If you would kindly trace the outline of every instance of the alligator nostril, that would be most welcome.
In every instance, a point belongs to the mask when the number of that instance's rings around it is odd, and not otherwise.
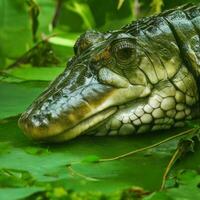
[[[52,96],[53,99],[55,100],[60,98],[61,96],[61,92],[60,91],[56,91]],[[49,103],[51,102],[50,100]]]
[[[33,120],[36,120],[37,119],[37,115],[35,114],[32,116]]]
[[[42,137],[42,135],[46,135],[48,133],[50,120],[50,115],[44,116],[46,117],[37,114],[34,114],[26,116],[22,115],[19,119],[18,122],[18,126],[23,130],[24,134],[28,136],[29,137],[33,138]]]

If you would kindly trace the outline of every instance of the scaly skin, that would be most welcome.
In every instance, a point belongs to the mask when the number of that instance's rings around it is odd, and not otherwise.
[[[199,92],[198,87],[200,79],[200,7],[191,5],[181,7],[164,12],[156,16],[145,18],[128,25],[117,31],[102,33],[93,31],[89,31],[82,35],[77,41],[74,48],[75,52],[74,56],[69,62],[64,72],[40,95],[20,118],[19,124],[27,136],[37,140],[56,142],[60,142],[71,139],[83,134],[108,135],[122,135],[137,134],[152,131],[184,126],[185,119],[191,119],[197,116],[199,112]]]

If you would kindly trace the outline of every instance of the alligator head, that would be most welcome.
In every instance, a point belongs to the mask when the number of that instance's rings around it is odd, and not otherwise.
[[[76,43],[74,48],[75,54],[73,58],[69,60],[66,68],[62,74],[57,78],[50,85],[33,103],[21,117],[19,121],[19,125],[23,130],[25,134],[34,139],[42,140],[47,139],[54,141],[56,140],[60,141],[67,140],[88,132],[95,127],[104,124],[107,119],[119,112],[121,106],[136,99],[144,97],[150,94],[150,86],[144,74],[139,70],[138,66],[141,60],[145,56],[141,49],[137,44],[137,40],[131,35],[127,33],[116,32],[113,34],[108,33],[104,34],[93,31],[88,31],[79,38]]]
[[[185,52],[185,42],[182,46],[181,40],[177,42],[178,36],[183,37],[181,30],[175,34],[173,27],[177,22],[176,17],[170,18],[159,16],[156,20],[152,18],[139,21],[140,27],[137,22],[130,27],[128,26],[120,30],[106,33],[101,33],[93,31],[89,31],[82,35],[77,41],[74,48],[75,55],[69,60],[66,68],[33,103],[21,117],[19,120],[19,125],[27,136],[37,140],[43,140],[57,142],[68,140],[83,134],[110,135],[139,133],[161,129],[166,129],[176,126],[182,126],[184,119],[191,119],[191,106],[198,102],[198,89],[193,75],[183,61],[179,49],[183,47],[182,53],[186,52],[184,58],[189,62],[194,60],[190,60],[191,56],[195,57],[195,50],[192,45]],[[191,26],[185,29],[186,23],[182,23],[185,33],[189,42],[197,38],[194,27],[192,33]],[[182,30],[179,22],[178,27]],[[157,21],[152,26],[151,23]],[[195,66],[193,61],[191,66]],[[198,44],[194,42],[190,44]]]

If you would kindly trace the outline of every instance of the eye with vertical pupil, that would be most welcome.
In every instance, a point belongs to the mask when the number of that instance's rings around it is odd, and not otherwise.
[[[112,46],[112,51],[114,55],[118,62],[124,64],[122,63],[126,64],[131,63],[131,62],[134,58],[134,54],[135,50],[134,45],[131,41],[122,41],[124,40],[120,41],[116,43]]]

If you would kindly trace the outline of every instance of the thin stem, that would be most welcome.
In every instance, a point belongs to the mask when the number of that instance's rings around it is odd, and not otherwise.
[[[71,165],[67,166],[67,168],[73,176],[74,175],[75,175],[80,177],[86,180],[91,181],[99,181],[99,180],[95,178],[89,177],[80,173],[73,169]]]
[[[133,11],[135,18],[137,19],[139,15],[140,11],[140,4],[139,0],[135,0],[134,2]]]
[[[63,0],[57,0],[56,3],[56,7],[54,15],[52,21],[52,27],[55,28],[57,24],[59,16],[61,11]]]
[[[119,156],[109,158],[101,159],[100,158],[99,162],[104,162],[116,160],[121,159],[123,158],[134,154],[140,152],[156,147],[164,143],[172,140],[187,134],[192,133],[194,133],[192,132],[196,129],[195,128],[191,128],[193,129],[190,129],[186,131],[180,133],[174,136],[172,136],[159,142],[149,146],[145,147],[135,150],[129,152],[121,155]]]
[[[33,51],[35,51],[38,47],[39,49],[39,46],[45,43],[46,41],[47,43],[50,38],[55,36],[55,34],[52,34],[48,36],[42,39],[42,40],[38,42],[30,49],[21,56],[5,69],[7,70],[17,67],[21,64],[25,62],[27,62],[25,61],[29,58]]]
[[[164,189],[167,178],[168,175],[172,167],[176,161],[181,152],[181,148],[178,147],[174,153],[167,166],[163,175],[162,179],[162,183],[160,188],[160,192],[161,191]]]

